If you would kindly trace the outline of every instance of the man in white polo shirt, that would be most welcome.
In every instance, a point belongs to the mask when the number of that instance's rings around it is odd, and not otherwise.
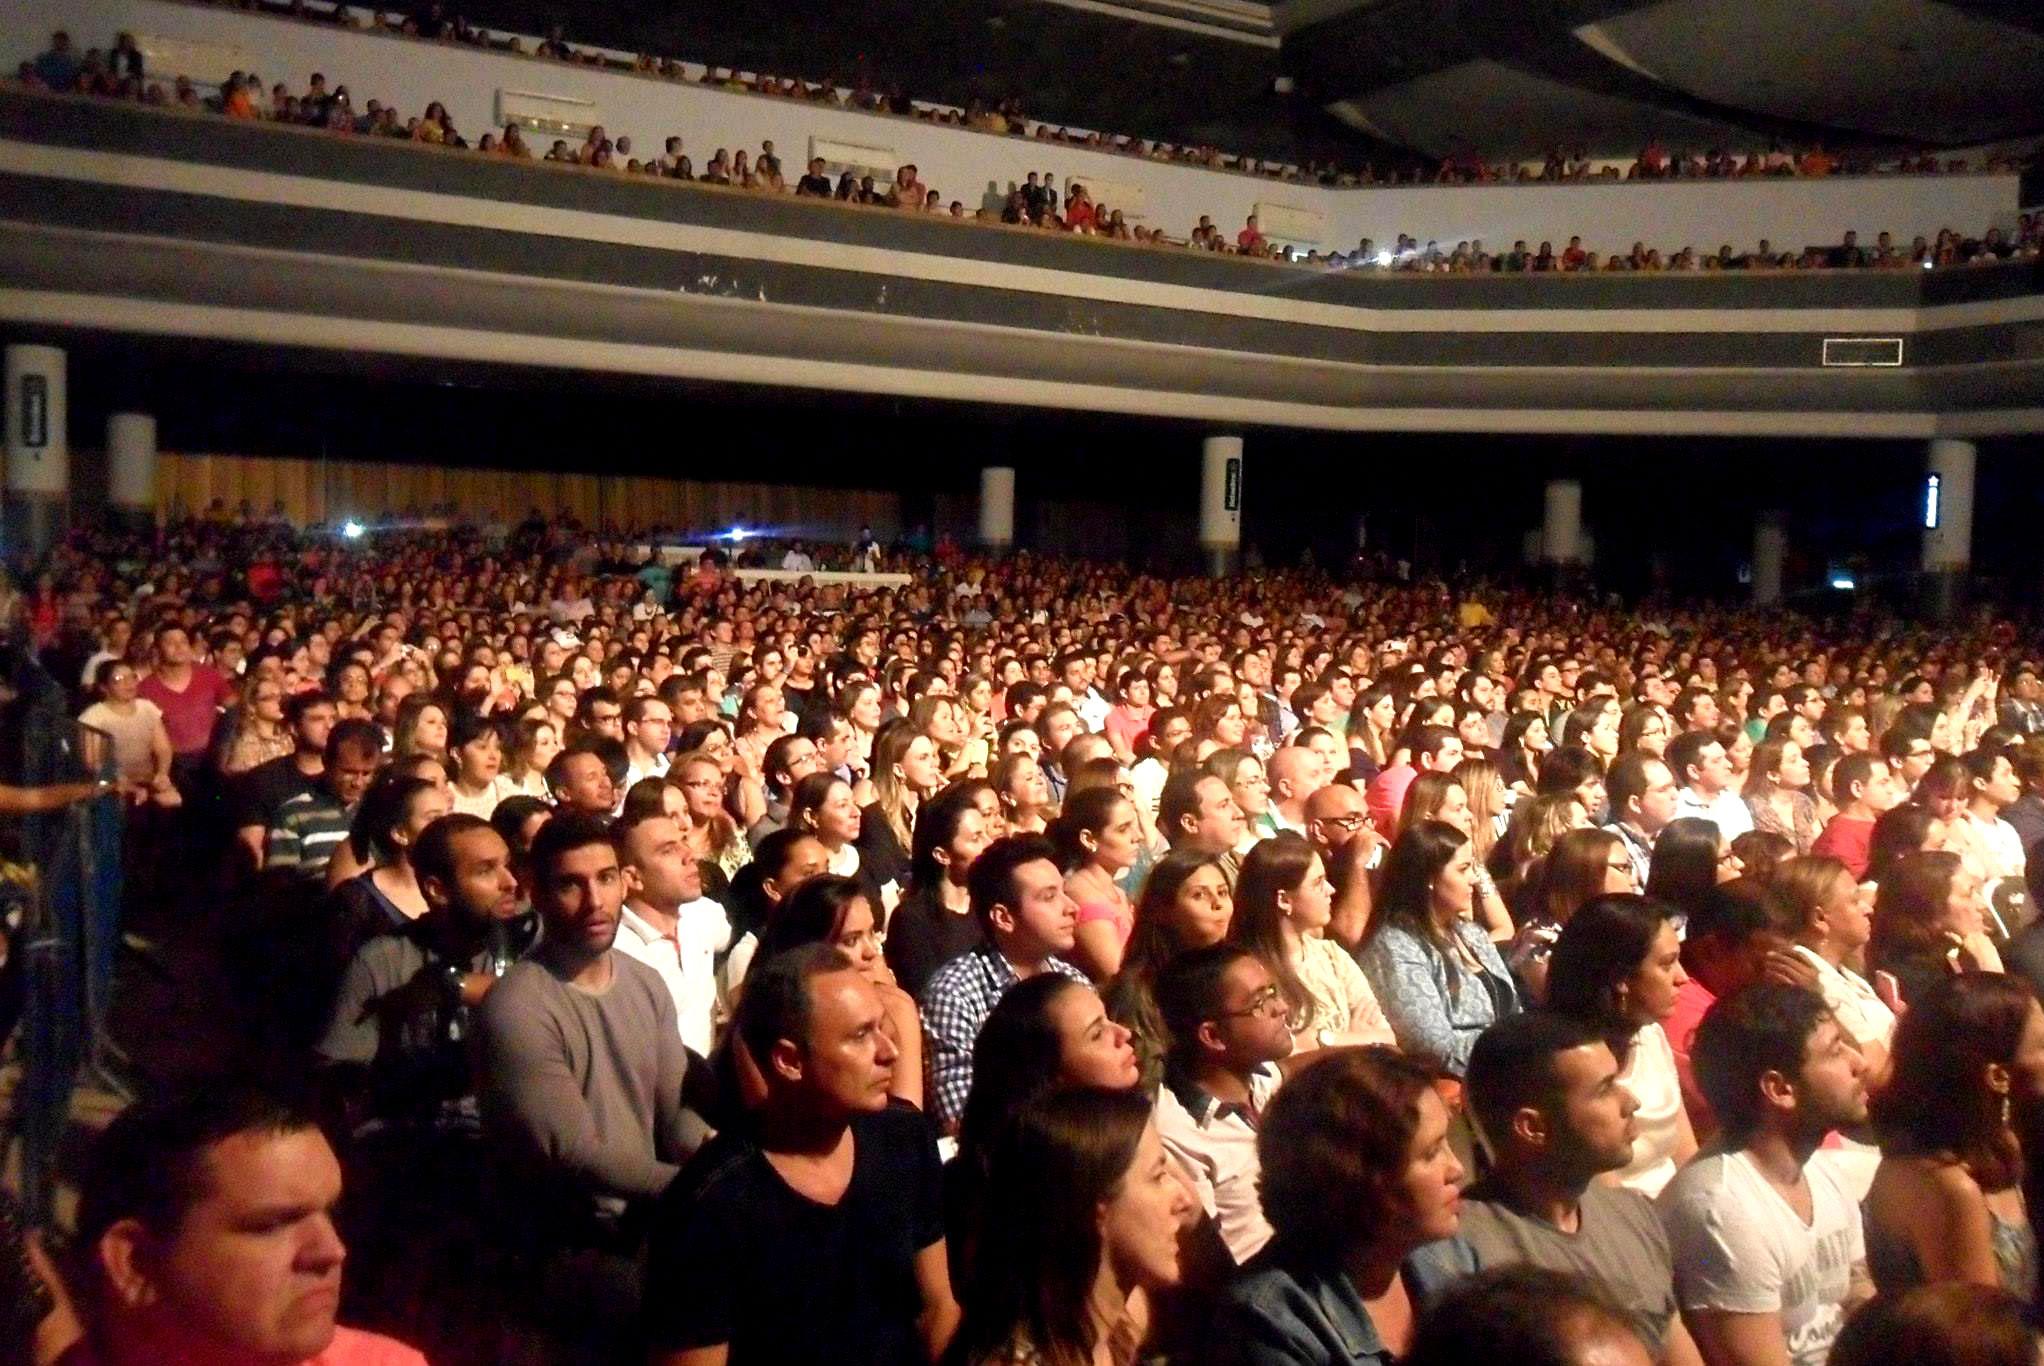
[[[620,822],[618,838],[625,893],[616,949],[654,969],[674,1000],[681,1039],[694,1052],[707,1058],[713,1045],[716,1000],[715,955],[729,947],[733,931],[721,904],[703,896],[700,870],[675,819],[663,813]]]

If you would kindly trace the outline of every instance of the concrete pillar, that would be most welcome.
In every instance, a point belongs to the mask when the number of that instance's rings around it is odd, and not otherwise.
[[[1953,618],[1963,604],[1965,582],[1970,568],[1977,448],[1971,441],[1940,438],[1929,442],[1926,477],[1920,510],[1924,529],[1922,559],[1928,579],[1928,605],[1932,615],[1944,621]]]
[[[155,519],[157,448],[157,423],[153,415],[137,413],[115,413],[108,418],[106,444],[110,505],[114,516],[129,527],[148,527]]]
[[[1786,550],[1786,531],[1784,515],[1778,511],[1770,511],[1761,514],[1755,526],[1752,560],[1752,597],[1756,606],[1772,606],[1781,602],[1783,572]]]
[[[1585,562],[1581,525],[1582,486],[1578,480],[1550,480],[1545,487],[1542,541],[1542,559],[1549,564],[1559,566],[1576,566]]]
[[[1235,571],[1240,553],[1243,464],[1243,437],[1230,435],[1207,436],[1204,441],[1199,537],[1210,575],[1218,577]]]
[[[0,546],[8,556],[34,557],[44,552],[64,535],[69,493],[69,458],[67,424],[66,354],[61,348],[16,343],[4,349],[5,534]]]
[[[991,549],[1004,550],[1013,545],[1016,477],[1015,468],[994,466],[982,468],[979,517],[979,538],[982,545]]]

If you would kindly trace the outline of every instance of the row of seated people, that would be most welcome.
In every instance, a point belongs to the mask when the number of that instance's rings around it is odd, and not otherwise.
[[[1025,182],[969,205],[921,182],[915,165],[898,168],[891,182],[845,168],[832,182],[820,157],[791,182],[768,139],[758,155],[718,147],[699,170],[679,137],[666,137],[659,153],[641,156],[628,135],[612,139],[601,125],[590,129],[579,146],[557,139],[541,159],[627,174],[824,197],[847,202],[1164,246],[1179,246],[1329,267],[1451,273],[1529,270],[1678,271],[1727,269],[1922,268],[2005,261],[2015,255],[2034,256],[2044,241],[2044,227],[2026,213],[2012,233],[1995,224],[1975,237],[1942,228],[1933,242],[1919,235],[1906,251],[1892,246],[1884,230],[1877,248],[1860,248],[1853,230],[1841,242],[1778,252],[1766,241],[1742,254],[1726,244],[1713,254],[1688,245],[1666,252],[1637,242],[1629,253],[1589,254],[1577,237],[1559,254],[1548,244],[1535,254],[1519,243],[1511,253],[1487,253],[1480,241],[1463,241],[1450,249],[1401,234],[1395,247],[1381,252],[1366,238],[1355,251],[1299,250],[1265,234],[1254,215],[1232,237],[1203,215],[1183,240],[1157,227],[1129,222],[1124,209],[1093,199],[1081,182],[1068,178],[1062,199],[1053,172],[1028,172]],[[295,124],[465,149],[471,147],[439,100],[413,119],[373,98],[358,113],[345,84],[328,89],[324,73],[315,73],[301,95],[279,82],[267,92],[255,73],[232,72],[215,98],[203,97],[189,77],[177,76],[169,90],[147,79],[133,36],[121,34],[111,52],[72,56],[68,34],[58,33],[50,49],[16,73],[22,84]],[[473,147],[483,154],[530,160],[535,155],[516,123],[482,135]]]
[[[395,1347],[332,1331],[342,1255],[331,1212],[347,1184],[348,1317],[422,1342],[436,1360],[821,1361],[1361,1363],[1463,1359],[1522,1330],[1471,1309],[1529,1265],[1567,1278],[1521,1300],[1560,1362],[1893,1360],[1896,1314],[1975,1334],[2022,1320],[2039,1298],[2023,1142],[2044,1094],[2043,936],[2023,897],[2044,864],[2044,712],[2035,642],[1996,622],[1961,637],[1718,612],[1634,614],[1531,591],[1368,586],[1300,572],[1174,583],[1048,560],[920,562],[906,590],[740,584],[713,559],[683,578],[606,542],[486,544],[459,530],[341,540],[223,522],[180,523],[147,540],[81,531],[23,600],[53,676],[94,682],[85,722],[111,739],[118,776],[65,797],[127,800],[142,904],[228,905],[217,1018],[254,1052],[313,1075],[343,1163],[296,1109],[195,1121],[173,1093],[115,1124],[72,1249],[94,1361],[263,1353],[265,1360],[412,1360]],[[297,1198],[263,1227],[293,1271],[225,1298],[206,1233],[280,1204],[265,1173]],[[139,1206],[146,1179],[203,1153],[220,1180],[173,1183],[182,1204]]]
[[[1335,161],[1310,160],[1306,166],[1223,152],[1209,145],[1186,145],[1055,125],[1027,117],[1019,99],[973,99],[961,107],[917,101],[898,89],[880,91],[867,76],[847,86],[834,79],[814,81],[703,63],[692,78],[680,60],[643,53],[627,57],[569,43],[564,25],[555,25],[529,47],[535,56],[758,94],[967,127],[986,132],[1215,169],[1344,187],[1425,183],[1583,182],[1620,176],[1615,166],[1596,171],[1586,153],[1551,150],[1540,168],[1524,163],[1487,163],[1470,156],[1448,156],[1432,166],[1417,160],[1402,165],[1342,167]],[[1964,173],[1967,161],[1925,154],[1883,157],[1864,152],[1834,154],[1817,145],[1791,154],[1778,141],[1742,156],[1722,148],[1671,154],[1656,138],[1622,174],[1625,179],[1718,178],[1739,175],[1798,176]],[[343,4],[321,12],[298,0],[272,6],[262,0],[225,0],[242,8],[520,54],[528,52],[527,40],[514,35],[494,35],[434,0],[410,13],[369,9],[358,14]],[[1988,169],[2005,168],[2011,163],[1995,158]]]
[[[1941,158],[1929,152],[1913,155],[1883,156],[1861,151],[1828,152],[1820,143],[1794,153],[1777,141],[1743,155],[1720,146],[1702,150],[1671,149],[1654,138],[1628,163],[1594,160],[1585,149],[1551,148],[1539,166],[1527,163],[1486,163],[1475,157],[1452,157],[1441,161],[1433,180],[1441,184],[1545,183],[1556,184],[1651,180],[1707,180],[1762,177],[1812,179],[1839,176],[1965,174],[1975,169],[1966,158]],[[1981,168],[1991,173],[2020,170],[2017,160],[1997,157],[1986,160]]]

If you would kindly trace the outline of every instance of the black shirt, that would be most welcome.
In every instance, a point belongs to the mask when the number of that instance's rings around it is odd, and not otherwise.
[[[979,920],[969,913],[961,915],[944,907],[935,888],[915,888],[904,896],[889,919],[884,950],[885,960],[901,988],[917,998],[933,974],[944,962],[981,944],[984,935]]]
[[[298,769],[295,755],[284,755],[255,766],[239,776],[234,791],[234,805],[237,826],[270,825],[280,807],[293,797],[318,792],[321,782],[320,775],[306,775]]]
[[[750,1137],[725,1130],[697,1153],[663,1195],[654,1214],[644,1298],[648,1339],[653,1350],[672,1352],[727,1342],[729,1366],[835,1366],[842,1364],[922,1366],[926,1357],[916,1325],[923,1308],[914,1273],[915,1255],[943,1239],[941,1173],[933,1132],[919,1111],[895,1101],[888,1109],[853,1119],[854,1171],[838,1203],[824,1206],[790,1189]]]
[[[796,189],[796,194],[829,198],[834,187],[828,177],[806,174],[799,179]]]

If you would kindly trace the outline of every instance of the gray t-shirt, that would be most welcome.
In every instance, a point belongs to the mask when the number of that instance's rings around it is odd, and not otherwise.
[[[601,993],[572,986],[542,957],[515,963],[485,999],[478,1013],[481,1066],[480,1098],[485,1132],[512,1174],[534,1182],[535,1195],[571,1218],[575,1208],[603,1223],[615,1218],[629,1201],[657,1197],[708,1133],[699,1118],[682,1108],[681,1095],[690,1056],[680,1040],[672,997],[652,969],[612,950],[613,979]]]
[[[1582,1194],[1578,1230],[1570,1234],[1541,1219],[1520,1214],[1500,1198],[1501,1193],[1486,1182],[1469,1189],[1462,1208],[1460,1235],[1475,1249],[1479,1267],[1522,1264],[1595,1277],[1632,1313],[1637,1327],[1657,1354],[1661,1351],[1677,1306],[1669,1241],[1653,1203],[1640,1192],[1595,1182]]]

